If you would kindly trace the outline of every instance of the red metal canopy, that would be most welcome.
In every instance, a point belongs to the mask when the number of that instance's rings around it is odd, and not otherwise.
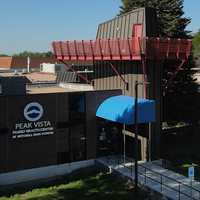
[[[167,60],[165,59],[174,60],[187,60],[190,54],[191,44],[191,39],[182,39],[160,38],[150,38],[146,37],[136,38],[125,38],[103,39],[90,40],[74,41],[69,41],[53,42],[52,45],[54,53],[56,59],[61,60]]]
[[[56,59],[60,61],[84,79],[91,84],[91,82],[63,61],[66,60],[108,60],[113,68],[117,74],[125,84],[127,84],[111,62],[113,60],[141,60],[143,64],[143,78],[145,83],[145,60],[182,60],[181,64],[177,68],[165,87],[164,90],[165,91],[181,67],[188,58],[190,54],[192,39],[183,39],[163,38],[141,37],[137,38],[133,37],[131,38],[124,38],[102,39],[91,40],[71,41],[67,41],[53,42],[52,45],[54,53]],[[145,89],[145,98],[146,96],[146,85],[144,85]]]

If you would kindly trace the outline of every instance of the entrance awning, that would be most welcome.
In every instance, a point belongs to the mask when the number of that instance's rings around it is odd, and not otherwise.
[[[96,116],[112,121],[122,123],[128,125],[135,124],[135,99],[136,98],[127,96],[121,95],[117,96],[111,97],[105,100],[99,107],[96,113]],[[138,123],[156,122],[155,121],[155,101],[153,100],[142,99],[138,98]]]

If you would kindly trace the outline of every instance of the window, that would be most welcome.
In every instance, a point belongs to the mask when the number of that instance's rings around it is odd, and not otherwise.
[[[85,150],[86,146],[85,129],[85,125],[83,124],[79,124],[75,126],[70,128],[70,159],[71,163],[73,161],[85,160]]]
[[[69,96],[69,119],[72,120],[81,119],[85,119],[85,93],[70,93]]]

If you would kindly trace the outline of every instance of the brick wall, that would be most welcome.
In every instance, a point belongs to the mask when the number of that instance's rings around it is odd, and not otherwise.
[[[68,112],[68,93],[56,93],[51,94],[43,94],[0,97],[0,153],[0,173],[22,170],[53,165],[57,165],[57,153],[68,152],[69,150],[69,129],[67,123],[69,123]],[[111,91],[87,91],[86,94],[86,159],[93,159],[97,157],[97,121],[95,115],[100,104],[109,97],[121,94],[121,90],[115,90]],[[28,104],[33,102],[38,102],[43,108],[43,114],[41,118],[34,122],[28,121],[24,115],[24,109]],[[45,128],[49,127],[53,128],[53,134],[43,135],[36,135],[39,133],[45,133],[39,128]],[[37,122],[41,122],[39,127]],[[44,122],[48,122],[45,126]],[[60,122],[61,127],[58,126]],[[29,128],[32,132],[29,132]],[[19,131],[25,131],[23,133]]]

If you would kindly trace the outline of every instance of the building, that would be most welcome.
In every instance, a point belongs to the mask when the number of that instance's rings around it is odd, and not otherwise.
[[[0,70],[3,71],[12,71],[19,70],[17,71],[29,70],[29,68],[33,71],[39,71],[40,69],[40,65],[43,63],[47,63],[54,64],[57,62],[58,64],[62,64],[60,62],[56,61],[54,57],[33,57],[29,58],[25,57],[0,57]],[[84,70],[85,67],[83,66],[89,66],[93,65],[93,62],[91,61],[66,61],[70,66],[74,66],[75,68],[80,70]]]
[[[24,93],[6,94],[2,93],[0,97],[0,122],[0,148],[1,152],[0,165],[0,185],[2,185],[68,173],[77,168],[94,164],[95,158],[111,154],[125,154],[130,157],[134,157],[134,120],[129,123],[122,123],[118,121],[120,117],[124,119],[127,114],[127,107],[122,111],[124,115],[119,115],[117,120],[112,120],[97,113],[103,104],[107,106],[103,111],[109,110],[110,106],[106,102],[114,99],[118,101],[122,96],[126,98],[120,105],[125,105],[131,97],[131,111],[133,111],[136,88],[135,85],[136,81],[143,83],[138,88],[138,97],[145,101],[156,102],[150,111],[143,106],[139,110],[139,144],[138,149],[139,159],[145,161],[160,158],[162,149],[162,136],[161,132],[162,122],[162,60],[182,60],[182,65],[190,54],[191,40],[157,38],[159,36],[155,9],[141,8],[98,25],[97,40],[81,41],[53,42],[53,49],[56,61],[65,65],[87,82],[84,86],[91,87],[95,89],[88,91],[81,89],[83,85],[76,91],[64,88],[59,82],[64,82],[65,72],[58,74],[55,84],[51,83],[49,88],[40,82],[29,85]],[[93,63],[93,80],[79,73],[79,69],[71,68],[71,62]],[[142,120],[151,112],[157,120]],[[15,77],[5,77],[7,84],[13,84]],[[112,106],[116,107],[117,113],[120,106],[111,101]],[[19,76],[17,82],[24,81]],[[127,137],[124,144],[123,136]],[[149,85],[143,84],[149,81]]]
[[[52,43],[55,56],[57,60],[65,64],[65,60],[93,60],[94,64],[93,68],[94,72],[94,77],[93,81],[94,89],[98,90],[121,89],[123,95],[134,97],[135,95],[135,87],[136,81],[142,83],[143,85],[139,86],[138,95],[141,98],[146,99],[155,100],[156,104],[156,119],[155,123],[145,123],[140,125],[139,130],[139,144],[140,160],[152,160],[160,158],[162,154],[162,97],[163,93],[167,88],[173,79],[175,75],[187,59],[190,53],[191,44],[191,40],[181,39],[159,38],[156,10],[149,8],[142,8],[133,11],[100,24],[98,28],[96,40],[84,41],[77,42],[72,41],[62,42],[54,42]],[[164,88],[162,88],[162,60],[181,60],[181,63]],[[126,128],[127,156],[134,157],[134,143],[134,125],[128,125]],[[147,86],[144,82],[150,83]]]
[[[0,147],[1,151],[0,168],[0,185],[8,184],[17,182],[30,180],[36,177],[44,178],[61,173],[62,174],[70,172],[72,164],[74,169],[90,164],[94,164],[94,158],[96,158],[100,149],[98,149],[98,137],[99,131],[97,127],[97,118],[94,117],[97,109],[102,102],[109,97],[121,94],[121,90],[99,91],[75,90],[58,87],[58,85],[47,87],[43,88],[41,83],[34,84],[27,89],[24,95],[19,89],[19,94],[10,95],[1,93],[0,100],[1,113],[0,116]],[[15,81],[24,83],[24,76],[6,76],[7,82],[14,83],[13,79],[18,79]],[[120,135],[121,131],[119,125],[115,123],[111,123],[116,135]],[[78,164],[78,161],[82,161],[84,164]],[[115,151],[120,151],[120,146]],[[22,170],[25,177],[21,176]],[[51,171],[48,171],[50,167]]]

